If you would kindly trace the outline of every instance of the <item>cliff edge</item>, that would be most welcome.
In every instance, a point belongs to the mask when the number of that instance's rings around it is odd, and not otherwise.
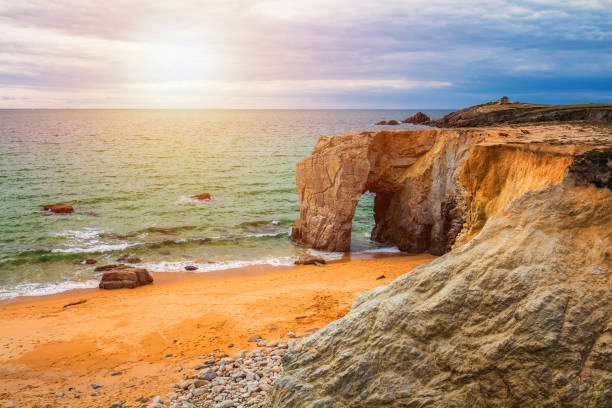
[[[360,159],[346,169],[339,160],[319,177],[331,186],[313,197],[314,204],[329,197],[330,188],[339,200],[344,194],[372,186],[393,190],[396,183],[430,172],[443,184],[436,188],[431,180],[420,188],[410,187],[408,198],[424,189],[430,192],[411,202],[418,209],[423,196],[426,202],[436,196],[444,203],[445,191],[463,198],[460,210],[463,214],[491,212],[477,236],[428,265],[417,268],[385,286],[359,296],[349,313],[303,341],[303,353],[290,353],[283,358],[284,374],[270,392],[269,407],[337,408],[356,407],[610,407],[612,401],[612,193],[608,185],[612,168],[612,156],[609,150],[582,154],[575,159],[579,145],[549,146],[500,144],[475,131],[454,136],[446,131],[409,136],[411,142],[404,145],[402,167],[390,157],[387,165],[373,166],[362,153],[354,155]],[[356,139],[358,148],[374,155],[365,134],[322,141],[312,161],[300,165],[317,169],[329,150],[349,139]],[[530,187],[545,184],[538,190],[522,192],[520,182],[532,172],[517,168],[523,165],[539,174]],[[359,185],[341,190],[334,189],[339,180],[361,180]],[[349,150],[346,146],[328,157],[344,158]],[[485,181],[466,185],[459,181],[479,176]],[[487,187],[485,192],[460,193],[461,184],[466,191]],[[378,136],[396,147],[393,135]],[[546,185],[545,168],[551,169],[548,180],[557,183]],[[434,149],[439,149],[438,159],[426,155]],[[514,169],[504,159],[513,159],[518,167]],[[387,174],[381,181],[375,175]],[[416,170],[406,171],[418,163]]]
[[[367,191],[376,193],[374,211],[375,226],[372,232],[372,240],[393,243],[404,251],[443,254],[477,235],[489,218],[526,193],[561,181],[576,156],[593,149],[612,145],[612,133],[606,128],[566,125],[449,129],[398,130],[342,134],[338,136],[320,138],[311,156],[300,161],[296,167],[296,181],[300,204],[300,218],[295,221],[292,231],[294,242],[314,248],[331,251],[350,251],[350,235],[355,209],[361,195]]]

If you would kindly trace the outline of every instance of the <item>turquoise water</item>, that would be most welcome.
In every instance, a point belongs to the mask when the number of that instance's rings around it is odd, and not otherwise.
[[[344,110],[0,110],[0,298],[52,293],[72,288],[97,286],[94,266],[79,264],[86,259],[96,259],[99,264],[110,263],[126,252],[140,257],[149,269],[159,271],[182,271],[187,264],[197,266],[199,272],[258,264],[285,265],[306,249],[295,246],[290,239],[290,226],[299,213],[294,177],[295,164],[310,153],[319,136],[383,128],[372,124],[380,120],[401,119],[417,111]],[[373,195],[365,194],[360,201],[354,223],[352,252],[380,250],[380,245],[368,241],[372,223]],[[51,215],[42,211],[42,205],[57,202],[68,203],[76,209],[72,215]],[[208,191],[214,199],[202,202],[189,197]],[[440,117],[449,111],[424,111],[433,117]],[[411,124],[392,128],[415,128]]]

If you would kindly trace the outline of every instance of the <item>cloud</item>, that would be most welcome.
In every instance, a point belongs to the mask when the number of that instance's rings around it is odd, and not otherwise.
[[[329,106],[395,106],[399,103],[418,106],[420,101],[437,101],[441,108],[479,102],[483,95],[512,94],[507,84],[518,84],[517,79],[558,79],[573,87],[578,83],[588,85],[588,78],[600,78],[598,88],[585,90],[610,101],[612,82],[612,0],[555,2],[551,0],[509,1],[390,0],[386,1],[308,0],[293,3],[279,0],[173,1],[110,1],[101,6],[99,2],[77,0],[25,1],[0,0],[0,94],[11,97],[0,106],[43,106],[51,101],[73,107],[87,102],[87,106],[180,106],[215,103],[206,93],[216,96],[218,106],[227,107],[226,101],[267,101],[269,107],[302,100],[315,104],[324,99]],[[572,99],[558,90],[540,88],[537,81],[526,81],[533,85],[532,94],[545,95],[537,102],[559,102]]]

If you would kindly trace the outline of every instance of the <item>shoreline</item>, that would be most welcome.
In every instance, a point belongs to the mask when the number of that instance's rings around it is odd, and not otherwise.
[[[229,277],[252,276],[296,268],[299,265],[283,265],[279,266],[270,264],[259,264],[232,268],[215,270],[204,272],[192,272],[188,271],[172,272],[159,272],[149,271],[154,279],[153,285],[162,285],[185,280],[209,278],[220,278]],[[100,290],[97,286],[89,288],[80,288],[64,290],[59,292],[42,295],[23,295],[10,298],[0,298],[0,307],[11,304],[24,302],[28,302],[46,299],[67,297],[96,292]],[[415,255],[401,252],[360,252],[344,254],[341,259],[327,261],[327,265],[340,262],[349,262],[353,260],[364,259],[372,259]],[[133,267],[139,267],[139,264],[134,264]]]
[[[164,396],[171,391],[171,384],[190,374],[203,356],[215,350],[233,355],[242,350],[253,350],[258,346],[247,341],[249,336],[259,335],[268,340],[278,339],[292,331],[299,335],[311,333],[348,313],[354,300],[362,293],[387,284],[397,277],[436,258],[428,254],[417,254],[334,261],[323,267],[299,265],[265,272],[256,270],[232,272],[222,270],[224,276],[211,277],[208,273],[171,282],[148,285],[133,289],[101,290],[15,302],[0,306],[0,326],[7,328],[0,333],[0,401],[12,401],[18,404],[50,403],[55,405],[105,407],[116,400],[126,400],[132,405],[137,398],[158,395]],[[81,300],[87,302],[64,308],[63,305]],[[94,382],[104,386],[95,390],[89,385]],[[112,371],[122,375],[111,376]]]

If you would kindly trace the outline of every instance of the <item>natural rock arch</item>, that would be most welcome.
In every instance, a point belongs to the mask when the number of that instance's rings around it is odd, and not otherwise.
[[[566,173],[576,151],[575,146],[560,146],[542,145],[537,148],[495,139],[489,130],[426,129],[354,133],[320,138],[311,156],[300,161],[296,167],[296,181],[300,204],[300,218],[294,222],[292,236],[295,242],[317,249],[346,252],[350,250],[352,221],[359,198],[367,190],[376,193],[374,209],[375,227],[372,232],[372,240],[393,243],[403,250],[410,252],[428,252],[438,255],[448,252],[456,242],[464,243],[479,232],[486,219],[526,192],[559,182]]]

